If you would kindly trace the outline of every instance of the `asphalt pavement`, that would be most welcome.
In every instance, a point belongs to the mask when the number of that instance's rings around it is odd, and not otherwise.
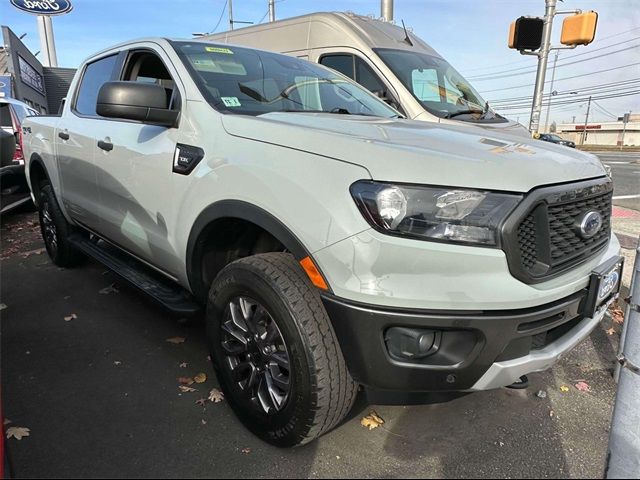
[[[614,205],[615,205],[640,211],[640,152],[609,152],[597,154],[604,164],[610,166],[612,170],[612,176],[614,183]]]
[[[407,407],[369,406],[361,397],[349,418],[338,428],[310,445],[294,450],[280,450],[262,443],[243,428],[225,402],[196,404],[218,385],[209,362],[202,324],[181,324],[132,288],[119,284],[115,276],[93,261],[70,271],[53,266],[42,249],[34,214],[19,214],[2,225],[2,282],[0,286],[1,318],[2,401],[9,426],[30,428],[30,436],[8,441],[8,453],[16,478],[51,477],[228,477],[401,477],[479,477],[602,478],[615,388],[612,376],[619,326],[612,325],[616,333],[608,336],[609,319],[549,372],[530,375],[531,388],[520,391],[505,389],[473,394],[443,403]],[[180,393],[178,377],[193,377],[202,371],[209,377],[204,384],[194,384],[195,392]],[[371,432],[360,425],[360,418],[373,408],[387,423]],[[174,344],[165,340],[184,336],[184,343]],[[581,391],[575,386],[584,381],[591,391]]]

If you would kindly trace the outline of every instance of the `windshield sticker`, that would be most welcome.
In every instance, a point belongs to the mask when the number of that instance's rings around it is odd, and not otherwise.
[[[220,53],[224,54],[233,55],[233,51],[227,48],[215,47],[207,47],[204,49],[208,52],[215,53]]]
[[[237,97],[221,97],[221,99],[226,107],[239,107],[242,105]]]

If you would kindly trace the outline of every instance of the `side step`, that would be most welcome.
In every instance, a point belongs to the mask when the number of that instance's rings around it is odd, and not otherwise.
[[[144,264],[102,240],[96,241],[77,235],[72,235],[69,240],[77,249],[101,263],[125,280],[141,290],[174,314],[183,317],[190,317],[198,315],[202,310],[200,305],[190,293]]]

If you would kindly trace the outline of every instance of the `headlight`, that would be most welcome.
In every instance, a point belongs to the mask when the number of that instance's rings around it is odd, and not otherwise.
[[[498,246],[498,230],[504,220],[523,197],[518,195],[454,188],[412,186],[381,183],[370,181],[358,181],[351,186],[351,193],[363,215],[374,228],[387,233],[429,240],[492,246]]]

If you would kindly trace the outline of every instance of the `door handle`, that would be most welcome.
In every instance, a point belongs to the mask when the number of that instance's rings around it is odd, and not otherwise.
[[[59,138],[66,141],[67,140],[69,140],[70,136],[66,131],[60,131],[58,134]]]
[[[108,152],[112,150],[113,150],[114,146],[113,143],[100,140],[97,144],[99,148],[103,150]]]

